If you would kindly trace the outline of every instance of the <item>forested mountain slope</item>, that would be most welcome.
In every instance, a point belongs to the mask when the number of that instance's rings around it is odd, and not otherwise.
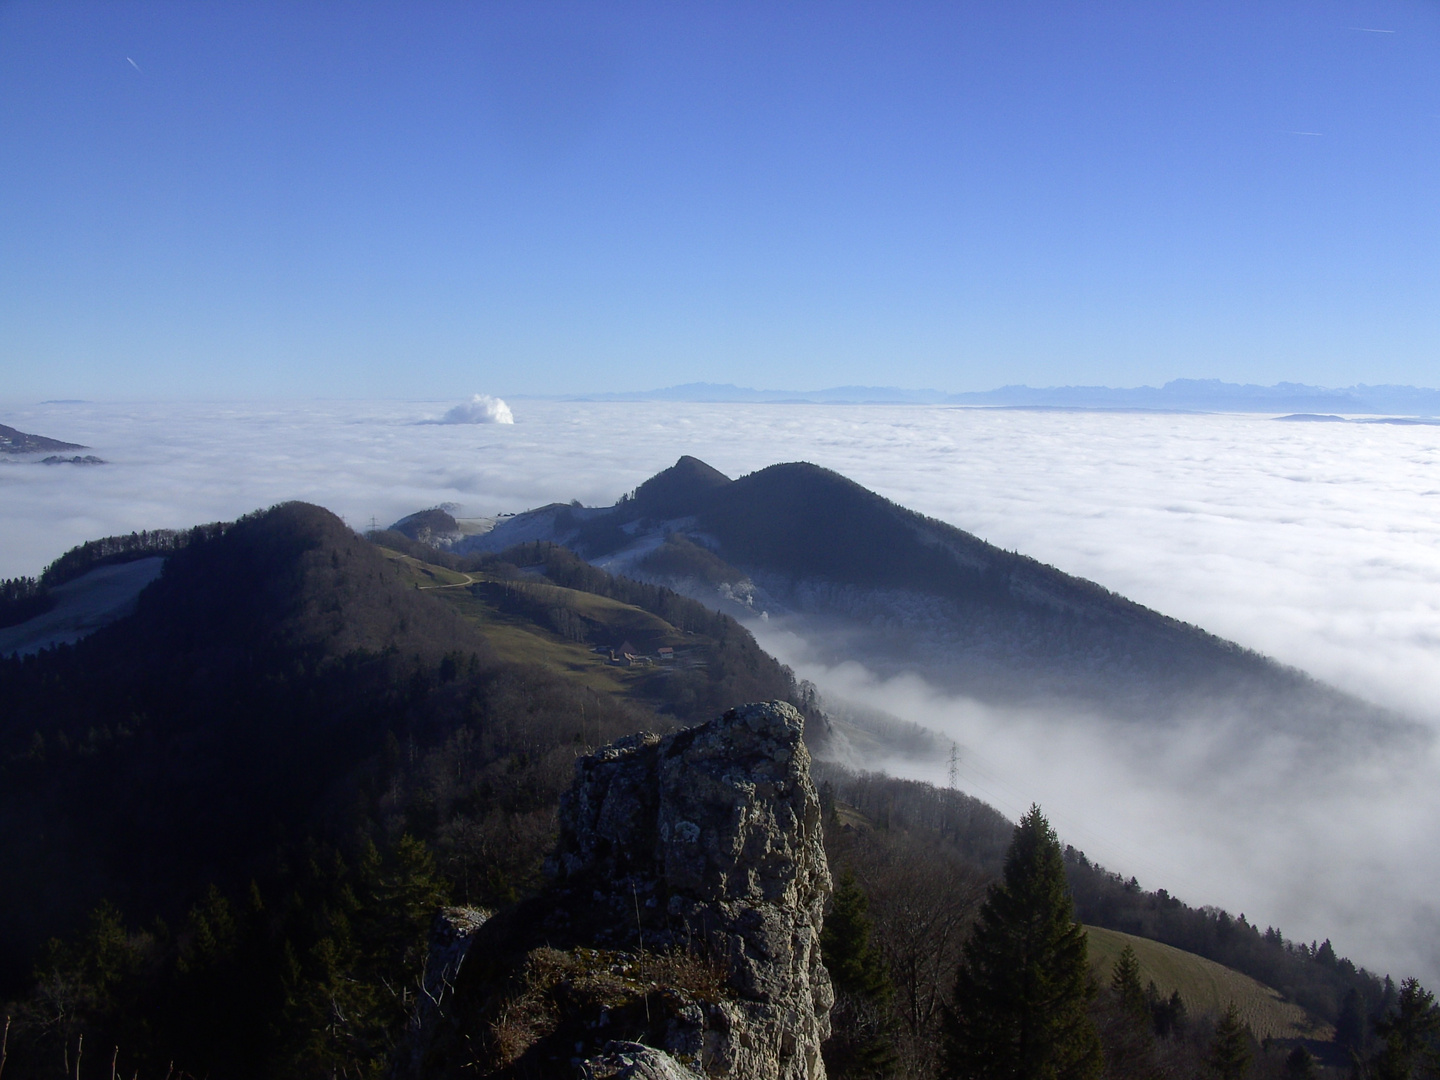
[[[1204,1057],[1222,987],[1244,988],[1259,1027],[1276,1036],[1302,1040],[1325,1060],[1347,1066],[1351,1050],[1363,1057],[1376,1049],[1373,1021],[1395,1006],[1396,986],[1338,955],[1329,941],[1307,944],[1287,939],[1278,928],[1261,929],[1216,907],[1192,907],[1164,890],[1142,890],[1134,879],[1104,870],[1071,847],[1063,855],[1077,920],[1098,929],[1091,959],[1100,963],[1098,985],[1108,989],[1117,940],[1135,934],[1157,944],[1141,953],[1146,962],[1169,955],[1169,963],[1146,976],[1166,984],[1156,1008],[1155,1050],[1169,1063],[1158,1070],[1113,1063],[1106,1076],[1204,1075]],[[884,956],[893,991],[891,1031],[901,1059],[919,1075],[932,1075],[941,1014],[971,917],[998,870],[1014,826],[993,808],[959,791],[819,762],[815,772],[825,813],[827,850],[837,879],[850,871],[865,894],[874,947]],[[1121,1052],[1126,1041],[1110,995],[1102,993],[1097,1005],[1107,1042],[1116,1035]],[[1184,1010],[1166,1009],[1165,993],[1180,989]],[[1288,1046],[1266,1065],[1277,1075]],[[854,1020],[874,1025],[873,1013],[860,1009]],[[1192,976],[1176,983],[1177,971]]]
[[[1190,1013],[1220,1015],[1232,1002],[1256,1038],[1330,1040],[1334,1030],[1315,1021],[1304,1009],[1259,981],[1194,954],[1149,939],[1089,925],[1087,932],[1089,960],[1100,982],[1107,982],[1114,965],[1127,945],[1137,955],[1141,981],[1155,983],[1158,997],[1168,998],[1177,993]]]
[[[71,647],[0,664],[0,771],[0,857],[11,870],[13,886],[0,891],[0,942],[7,982],[21,973],[43,935],[69,927],[103,895],[129,909],[170,913],[175,899],[188,898],[206,882],[252,873],[257,853],[315,810],[331,785],[376,750],[388,724],[406,711],[412,683],[448,653],[459,653],[467,670],[488,671],[496,664],[486,641],[452,613],[405,588],[382,556],[325,510],[291,503],[248,519],[172,555],[162,576],[142,593],[135,613]]]
[[[86,1077],[108,1075],[110,1049],[124,1074],[223,1077],[381,1075],[412,1010],[431,916],[446,901],[504,909],[541,888],[541,861],[554,844],[556,807],[579,754],[634,732],[692,725],[744,700],[787,698],[808,715],[807,742],[825,732],[815,697],[731,618],[659,585],[615,577],[552,543],[529,542],[494,553],[442,553],[396,533],[360,538],[322,508],[292,503],[164,541],[165,572],[141,594],[135,612],[76,644],[0,663],[0,989],[14,1015],[6,1077],[72,1075],[83,1036]],[[933,1076],[936,1028],[968,921],[1009,840],[1010,822],[978,800],[928,785],[826,766],[817,774],[831,861],[863,886],[894,992],[887,1023],[910,1076]],[[1102,870],[1073,851],[1066,862],[1082,919],[1157,938],[1263,978],[1362,1046],[1370,1020],[1394,995],[1325,945],[1307,948],[1209,909],[1194,909]],[[156,553],[138,542],[101,542],[65,565]],[[664,508],[685,510],[693,485],[682,474]],[[697,549],[722,583],[735,568],[709,548]],[[734,486],[695,470],[711,495]]]
[[[1194,714],[1249,714],[1268,729],[1289,729],[1319,740],[1336,731],[1393,732],[1407,727],[1402,720],[1245,648],[1135,603],[1099,586],[892,503],[837,473],[805,463],[775,465],[732,481],[695,458],[684,457],[611,508],[581,509],[556,505],[505,520],[490,534],[465,540],[458,548],[498,551],[514,535],[545,534],[602,566],[664,583],[734,611],[784,620],[828,663],[856,659],[881,675],[916,670],[941,687],[993,702],[1082,705],[1105,714],[1161,722]]]
[[[702,719],[724,701],[794,696],[794,681],[732,620],[654,586],[629,585],[663,614],[584,592],[585,587],[615,591],[609,576],[558,550],[516,554],[530,573],[501,560],[469,590],[417,589],[421,571],[356,535],[331,513],[314,506],[287,504],[210,531],[172,552],[161,577],[142,593],[135,612],[74,645],[0,663],[0,858],[14,884],[0,891],[0,981],[14,988],[47,934],[71,930],[102,896],[141,918],[182,912],[211,881],[234,888],[270,867],[280,847],[317,828],[334,834],[399,747],[414,755],[470,726],[475,760],[495,763],[516,752],[507,783],[546,793],[565,781],[571,742],[591,745],[634,730]],[[577,647],[597,678],[576,680],[552,653],[574,645],[553,622],[568,606],[587,596],[641,642],[640,621],[682,642],[690,663],[665,677],[653,667],[611,676],[604,658]],[[547,582],[547,568],[567,585]]]

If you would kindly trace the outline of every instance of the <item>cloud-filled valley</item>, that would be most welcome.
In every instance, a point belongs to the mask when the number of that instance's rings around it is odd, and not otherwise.
[[[15,460],[0,465],[0,576],[34,574],[71,545],[103,535],[223,519],[291,497],[326,504],[359,529],[445,502],[474,517],[573,499],[605,505],[687,452],[734,476],[783,460],[808,460],[836,470],[896,501],[1251,647],[1433,727],[1440,722],[1440,428],[1278,423],[1263,416],[987,411],[921,406],[815,406],[514,401],[514,423],[432,423],[454,403],[370,402],[103,405],[68,403],[0,409],[0,423],[91,447],[110,464],[86,469]],[[1413,941],[1436,940],[1436,869],[1423,852],[1440,848],[1434,746],[1358,745],[1350,755],[1317,757],[1298,743],[1272,739],[1238,763],[1224,752],[1224,726],[1118,737],[1102,717],[1005,712],[943,695],[914,678],[883,681],[857,663],[829,667],[778,628],[762,631],[764,643],[826,689],[935,728],[964,746],[960,783],[1013,816],[1034,800],[1047,806],[1064,837],[1103,862],[1198,903],[1218,903],[1302,937],[1330,935],[1359,962],[1434,978],[1440,958],[1413,955]],[[894,767],[944,783],[945,763],[894,762]]]

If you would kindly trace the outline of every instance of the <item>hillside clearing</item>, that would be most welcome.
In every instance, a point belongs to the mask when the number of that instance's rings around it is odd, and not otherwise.
[[[1250,977],[1199,956],[1168,945],[1121,932],[1086,925],[1091,963],[1101,984],[1109,982],[1114,963],[1127,943],[1135,950],[1140,966],[1142,984],[1152,981],[1165,997],[1177,989],[1192,1017],[1204,1013],[1220,1014],[1234,1001],[1243,1020],[1257,1038],[1304,1039],[1327,1041],[1333,1038],[1333,1028],[1316,1020],[1297,1004],[1285,1001],[1277,991]]]
[[[710,639],[685,632],[649,612],[607,597],[555,585],[543,579],[513,580],[482,572],[465,573],[444,568],[383,547],[381,553],[402,571],[402,578],[421,590],[430,591],[482,632],[504,662],[518,664],[536,664],[586,685],[590,689],[623,697],[642,697],[655,681],[672,677],[674,670],[663,666],[637,667],[616,666],[595,650],[596,645],[618,646],[627,640],[646,653],[664,646],[710,651]],[[559,631],[556,618],[562,611],[576,616],[570,623],[586,640],[578,641]]]

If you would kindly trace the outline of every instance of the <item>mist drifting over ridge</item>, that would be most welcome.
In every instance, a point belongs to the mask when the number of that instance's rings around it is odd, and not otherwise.
[[[1440,430],[1424,427],[1279,424],[1267,417],[970,411],[921,406],[858,407],[530,401],[519,424],[420,425],[446,405],[374,402],[251,405],[52,405],[5,411],[0,421],[96,447],[113,465],[86,474],[15,463],[0,469],[0,575],[31,574],[72,544],[109,533],[227,518],[290,497],[329,505],[359,529],[440,502],[458,502],[466,515],[519,510],[553,500],[606,504],[687,452],[734,476],[783,460],[809,460],[834,469],[900,503],[1077,574],[1432,724],[1440,681],[1440,577],[1435,516]],[[1118,744],[1100,716],[999,715],[911,680],[882,681],[859,665],[819,668],[801,640],[763,642],[823,686],[933,727],[965,746],[960,783],[1012,814],[1035,798],[1051,809],[1065,837],[1100,860],[1198,903],[1219,903],[1299,936],[1327,935],[1359,962],[1432,977],[1440,963],[1404,951],[1404,941],[1435,940],[1435,873],[1417,853],[1437,848],[1433,751],[1372,749],[1346,763],[1307,761],[1303,746],[1272,743],[1237,765],[1223,756],[1223,729],[1193,730],[1160,748],[1141,739]],[[944,783],[944,762],[893,766]]]
[[[99,535],[231,517],[283,499],[304,498],[332,508],[357,528],[392,521],[425,506],[456,502],[460,516],[520,510],[554,500],[605,506],[687,452],[735,477],[779,461],[806,460],[834,469],[886,497],[1289,663],[1379,703],[1423,713],[1440,697],[1440,562],[1437,558],[1440,428],[1379,425],[1282,424],[1262,415],[1164,415],[967,410],[897,405],[866,407],[533,401],[518,424],[418,424],[454,406],[454,402],[290,402],[231,404],[60,403],[0,410],[0,422],[92,445],[113,464],[89,474],[9,462],[0,472],[0,575],[33,574],[67,548]]]

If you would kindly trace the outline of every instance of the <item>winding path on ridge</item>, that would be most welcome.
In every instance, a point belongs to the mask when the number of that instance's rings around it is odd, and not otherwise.
[[[417,590],[428,590],[464,587],[478,583],[478,579],[476,579],[471,575],[465,572],[466,581],[444,584],[428,585],[428,586],[416,584]]]

